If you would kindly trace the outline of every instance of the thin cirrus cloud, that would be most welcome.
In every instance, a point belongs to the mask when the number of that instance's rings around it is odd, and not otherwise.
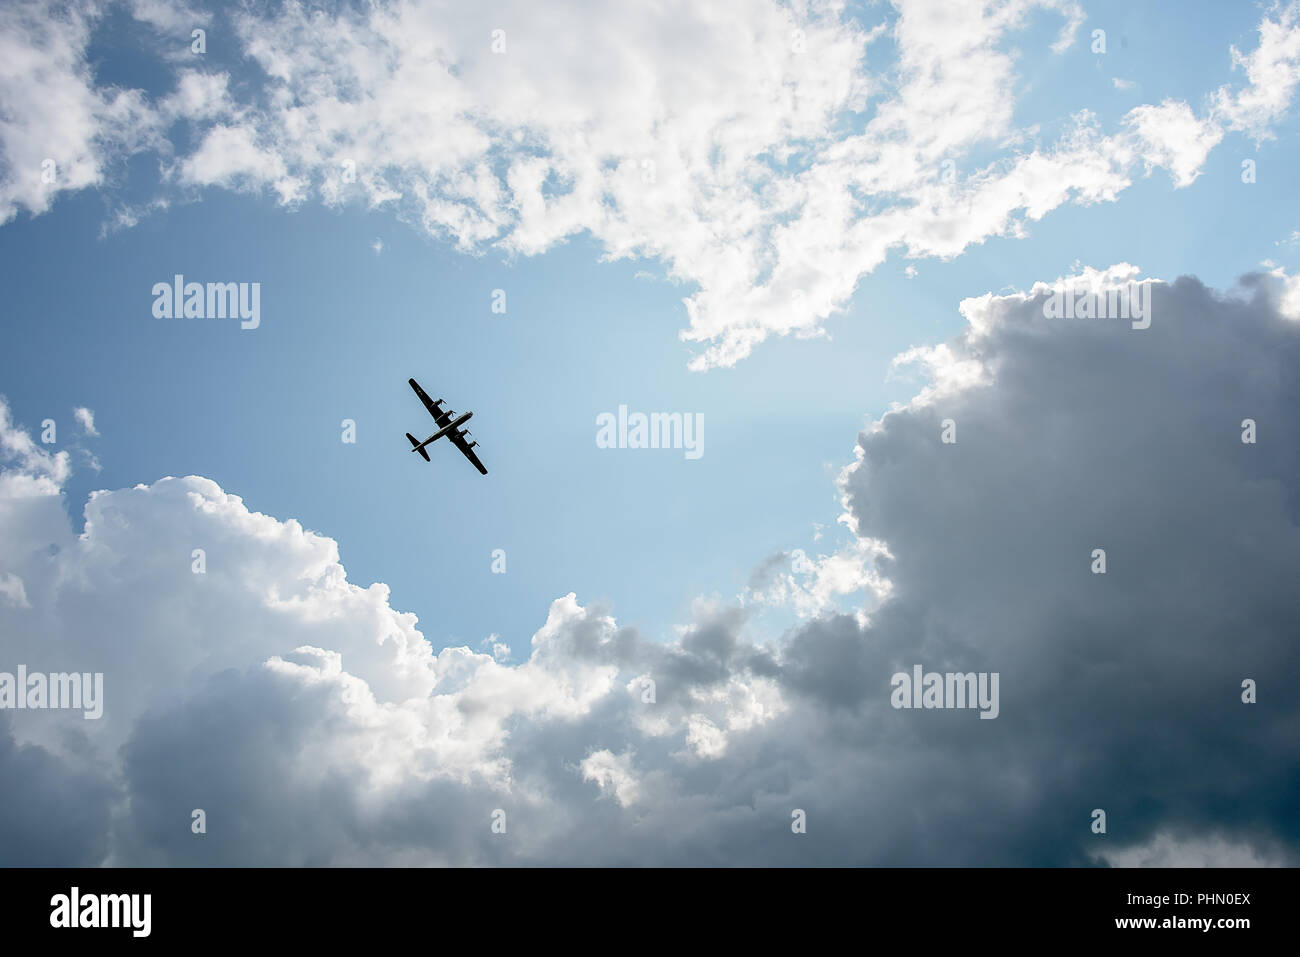
[[[1070,56],[1084,13],[1069,0],[968,4],[899,0],[868,30],[834,4],[781,5],[765,0],[704,4],[498,4],[488,9],[430,1],[328,12],[290,3],[270,13],[243,8],[224,25],[196,11],[190,19],[225,36],[256,70],[222,68],[220,59],[166,57],[175,86],[164,95],[96,86],[85,58],[97,7],[47,7],[33,0],[3,12],[0,219],[45,211],[59,191],[105,185],[116,160],[145,150],[158,153],[163,174],[158,196],[120,202],[110,225],[129,226],[148,213],[208,186],[263,193],[284,204],[357,202],[385,210],[469,252],[491,247],[532,256],[586,230],[610,257],[640,256],[661,259],[670,278],[693,287],[684,302],[694,369],[733,365],[772,335],[816,335],[888,255],[949,258],[992,236],[1023,236],[1025,226],[1064,204],[1115,201],[1137,176],[1164,168],[1177,188],[1189,185],[1228,130],[1263,139],[1289,107],[1300,72],[1300,5],[1275,6],[1262,16],[1254,50],[1226,50],[1239,74],[1195,105],[1173,99],[1135,106],[1109,131],[1088,110],[1063,118],[1066,132],[1049,144],[1014,123],[1016,42],[1036,13],[1046,9],[1060,24],[1047,56]],[[139,1],[131,7],[139,27],[188,43],[179,14]],[[31,173],[53,156],[61,175],[50,184]],[[187,132],[181,149],[165,135],[179,124]]]
[[[61,506],[68,460],[41,450],[0,404],[0,573],[24,602],[0,601],[7,652],[33,668],[105,672],[105,716],[96,722],[63,712],[5,711],[0,757],[5,779],[0,835],[13,863],[467,863],[1294,864],[1297,859],[1295,726],[1300,554],[1300,450],[1287,423],[1300,397],[1300,326],[1285,273],[1252,274],[1226,295],[1187,277],[1159,283],[1127,264],[962,302],[966,330],[945,344],[900,357],[921,370],[925,386],[864,430],[838,485],[870,577],[822,569],[834,581],[888,581],[869,617],[821,613],[773,641],[755,636],[744,605],[700,600],[672,643],[653,642],[572,594],[556,599],[519,665],[462,647],[433,652],[414,617],[391,607],[386,586],[350,584],[332,540],[250,508],[209,480],[194,476],[93,494],[79,536]],[[912,668],[1000,673],[1002,698],[996,721],[961,710],[901,711],[890,707],[891,674]],[[1150,328],[1113,320],[1046,320],[1042,303],[1056,287],[1102,289],[1140,279],[1152,288]],[[197,839],[185,824],[191,807],[206,810],[210,831]],[[1108,551],[1107,574],[1090,571],[1095,547]],[[1258,704],[1242,703],[1242,680],[1258,682]],[[1091,833],[1093,809],[1107,811],[1108,833]],[[808,833],[791,835],[793,809],[807,813]],[[1257,443],[1241,442],[1243,419],[1257,422]],[[494,811],[506,813],[506,834],[491,831]],[[940,441],[950,418],[957,442]]]

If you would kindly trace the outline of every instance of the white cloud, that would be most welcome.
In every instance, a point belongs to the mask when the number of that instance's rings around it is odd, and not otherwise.
[[[1258,140],[1273,138],[1269,126],[1277,121],[1289,108],[1300,79],[1300,3],[1292,2],[1274,8],[1273,14],[1262,19],[1258,28],[1259,44],[1253,52],[1245,55],[1234,46],[1231,50],[1234,66],[1244,70],[1248,84],[1237,91],[1226,86],[1217,91],[1214,98],[1214,117],[1229,129],[1242,131]]]
[[[1267,275],[1271,281],[1264,287],[1264,291],[1272,298],[1280,314],[1289,319],[1300,321],[1300,274],[1290,275],[1281,267],[1272,267]]]
[[[190,121],[219,120],[233,117],[237,111],[229,92],[229,74],[222,72],[203,72],[196,69],[182,68],[178,70],[176,90],[161,102],[160,109],[167,116],[182,117]]]
[[[256,134],[250,127],[217,125],[207,132],[195,152],[180,162],[177,178],[182,185],[219,186],[235,189],[256,190],[269,186],[277,192],[282,203],[291,203],[302,200],[305,195],[305,182],[288,174],[284,161],[274,150],[264,149],[256,141]]]
[[[879,563],[893,559],[885,542],[856,538],[851,543],[829,554],[807,555],[802,549],[778,556],[779,562],[761,570],[742,596],[742,600],[763,605],[789,607],[799,618],[808,618],[835,610],[839,598],[854,596],[864,618],[868,610],[888,598],[891,590],[890,582],[878,569]]]
[[[581,769],[584,779],[595,782],[603,792],[611,793],[623,807],[627,807],[635,803],[639,797],[640,787],[632,766],[633,753],[629,752],[617,756],[605,748],[591,754],[581,762]]]
[[[508,644],[501,641],[499,634],[493,633],[479,643],[479,647],[485,647],[490,648],[490,653],[493,658],[499,662],[507,661],[511,656],[511,650]]]
[[[1222,139],[1223,131],[1211,121],[1198,119],[1186,103],[1167,100],[1157,106],[1142,106],[1130,111],[1124,121],[1134,130],[1139,140],[1142,158],[1149,167],[1159,166],[1169,170],[1176,186],[1183,187],[1191,184],[1199,174],[1209,153]]]
[[[144,148],[162,149],[158,124],[141,91],[96,87],[85,55],[94,16],[93,9],[82,3],[58,4],[21,0],[0,5],[0,225],[12,219],[23,208],[35,215],[46,211],[59,193],[104,184],[107,166],[118,158]]]
[[[182,34],[188,39],[192,30],[197,27],[207,26],[211,19],[210,15],[204,11],[191,7],[182,0],[130,0],[129,4],[132,16],[139,21],[146,23],[165,33]],[[188,53],[188,44],[184,47]]]
[[[99,435],[94,423],[94,415],[93,411],[85,407],[77,407],[73,409],[74,417],[84,434],[89,437],[95,437]]]
[[[0,217],[46,209],[55,191],[103,183],[103,158],[151,146],[162,156],[165,183],[187,193],[208,186],[272,193],[282,204],[365,202],[471,251],[491,246],[532,256],[587,230],[610,257],[657,257],[670,279],[690,285],[682,339],[698,348],[692,368],[734,364],[770,335],[821,335],[825,320],[846,306],[860,282],[892,254],[947,259],[992,236],[1025,236],[1031,223],[1066,203],[1114,202],[1139,168],[1167,167],[1178,187],[1191,183],[1226,129],[1263,137],[1290,105],[1300,67],[1300,29],[1294,4],[1264,15],[1255,52],[1234,52],[1243,80],[1215,91],[1204,115],[1177,100],[1138,107],[1111,133],[1086,111],[1068,119],[1063,137],[1049,144],[1014,123],[1017,58],[1009,43],[1040,9],[1053,10],[1063,26],[1050,56],[1071,55],[1082,12],[1076,4],[1046,0],[960,4],[929,0],[900,0],[867,30],[835,4],[782,5],[766,0],[727,0],[721,4],[499,5],[489,14],[439,0],[326,13],[290,4],[265,13],[241,10],[233,18],[240,52],[265,72],[244,77],[237,101],[226,72],[177,64],[177,89],[151,110],[138,91],[93,90],[85,59],[89,14],[72,14],[59,29],[40,25],[35,5],[9,13],[11,34],[22,43],[0,85],[9,116],[0,137],[11,170],[0,187]],[[61,137],[68,174],[56,187],[26,175]],[[178,121],[189,126],[190,153],[176,157],[156,132]],[[872,58],[888,37],[895,62],[882,74]],[[114,213],[116,225],[131,225],[142,210]],[[153,4],[139,3],[135,15],[158,22]],[[41,67],[24,68],[28,48],[41,51]],[[505,30],[504,52],[493,52],[493,29]]]
[[[0,396],[0,466],[11,466],[0,470],[0,498],[36,498],[56,496],[71,473],[67,451],[50,452],[38,445],[25,430],[18,428],[11,420],[8,404]]]

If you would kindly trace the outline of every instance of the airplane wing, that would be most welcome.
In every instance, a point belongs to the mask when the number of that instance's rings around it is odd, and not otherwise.
[[[452,441],[462,453],[478,470],[481,474],[486,475],[488,474],[487,470],[478,458],[470,444],[466,442],[464,432],[458,429],[448,434]]]
[[[453,417],[454,413],[449,409],[440,407],[441,400],[437,403],[433,402],[418,384],[414,378],[410,378],[408,382],[431,415],[439,428],[444,427]]]

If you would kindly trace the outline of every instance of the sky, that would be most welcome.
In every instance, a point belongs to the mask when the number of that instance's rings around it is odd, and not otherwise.
[[[161,1],[31,3],[0,9],[0,671],[103,673],[103,714],[0,707],[0,843],[14,864],[1295,864],[1300,838],[1296,723],[1297,383],[1300,4],[1000,2],[784,3],[437,3],[188,5]],[[893,676],[912,670],[1000,675],[998,712],[895,707]],[[158,317],[155,284],[258,283],[258,319]],[[692,420],[699,448],[602,448],[598,420],[623,408]],[[1142,289],[1150,299],[1149,329],[1115,319],[1048,320],[1043,305],[1057,290]],[[407,378],[472,419],[486,478],[441,440],[420,461],[402,434],[434,431]]]

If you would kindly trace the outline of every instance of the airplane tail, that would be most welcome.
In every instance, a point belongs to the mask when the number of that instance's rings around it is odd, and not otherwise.
[[[426,448],[421,447],[419,440],[409,433],[406,433],[406,436],[411,443],[413,449],[418,451],[425,461],[430,461],[430,458]]]

